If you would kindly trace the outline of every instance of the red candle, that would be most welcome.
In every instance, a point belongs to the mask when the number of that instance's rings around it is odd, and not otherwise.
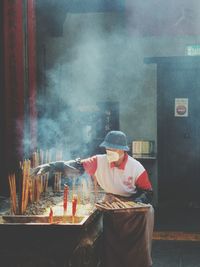
[[[74,217],[76,213],[77,205],[77,195],[74,195],[72,201],[72,216]]]
[[[50,208],[49,217],[49,223],[53,223],[53,210],[54,209]]]
[[[68,191],[68,187],[65,183],[64,188],[64,193],[63,202],[64,214],[68,213],[67,212],[67,205]]]

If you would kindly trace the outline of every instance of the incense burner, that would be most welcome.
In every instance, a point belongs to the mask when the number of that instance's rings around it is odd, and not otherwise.
[[[43,215],[25,216],[27,215],[3,215],[2,217],[1,215],[1,219],[0,223],[5,224],[14,224],[18,225],[19,224],[24,224],[28,225],[28,224],[32,225],[37,224],[48,225],[52,224],[57,225],[64,225],[69,227],[73,225],[76,226],[83,226],[88,223],[88,222],[91,218],[92,215],[78,216],[68,216],[70,215],[64,216],[53,216],[53,220],[50,224],[49,220],[49,216]]]
[[[71,215],[63,216],[53,216],[53,223],[49,223],[49,219],[48,215],[27,216],[21,215],[5,215],[1,216],[0,231],[1,240],[0,245],[0,255],[2,266],[7,267],[13,266],[28,267],[36,266],[39,267],[82,267],[90,266],[95,267],[99,266],[101,260],[102,242],[102,215],[98,210],[94,209],[90,214],[82,216],[78,215],[73,217]]]

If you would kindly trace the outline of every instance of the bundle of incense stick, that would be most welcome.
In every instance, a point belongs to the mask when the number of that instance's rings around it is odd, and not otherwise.
[[[34,152],[33,151],[32,158],[32,166],[33,168],[37,167],[40,163],[40,157],[38,151]]]
[[[17,212],[17,205],[16,190],[16,183],[15,174],[11,174],[11,176],[10,174],[8,178],[9,180],[10,191],[11,205],[11,212],[12,214],[16,214]]]
[[[49,163],[51,160],[51,151],[50,150],[46,150],[45,153],[45,160],[44,158],[45,162],[45,163]]]
[[[142,203],[137,203],[133,201],[123,201],[116,197],[115,196],[115,200],[111,202],[107,201],[98,202],[94,205],[98,208],[103,210],[122,209],[139,208],[144,208],[149,207],[149,205]]]
[[[49,173],[48,171],[47,173],[43,174],[41,178],[42,178],[42,183],[41,181],[42,185],[42,192],[47,192],[48,188]]]
[[[41,148],[38,153],[39,159],[39,164],[43,164],[46,163],[45,160],[45,150],[44,152]]]
[[[41,164],[45,163],[45,158],[44,154],[45,155],[44,151],[40,149],[41,150],[38,150],[32,153],[31,157],[32,161],[32,165],[31,163],[32,168],[34,168]]]
[[[34,200],[33,187],[33,180],[29,178],[29,199],[32,204]]]
[[[44,160],[44,152],[41,148],[39,151],[39,164],[41,164],[45,163]]]
[[[49,149],[45,150],[40,149],[35,151],[34,151],[31,156],[32,162],[31,166],[33,167],[31,168],[34,168],[41,164],[47,163],[51,162],[52,158],[52,150]],[[54,154],[55,154],[55,159],[56,161],[61,160],[62,160],[62,156],[63,156],[62,150],[56,150]]]
[[[26,210],[28,203],[29,193],[29,189],[30,171],[30,167],[31,163],[30,160],[24,160],[22,164],[21,163],[22,172],[21,191],[21,195],[19,199],[20,199],[21,203],[19,203],[20,211],[21,214],[24,214]]]
[[[54,178],[54,192],[60,192],[61,190],[61,173],[60,172],[56,172]]]
[[[39,202],[41,193],[41,177],[39,176],[35,176],[33,180],[33,186],[34,198],[34,202]]]

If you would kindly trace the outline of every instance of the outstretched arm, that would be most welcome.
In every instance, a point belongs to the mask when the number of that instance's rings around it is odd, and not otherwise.
[[[77,160],[62,161],[58,161],[52,162],[45,164],[40,165],[35,168],[31,170],[31,176],[37,175],[41,175],[47,172],[61,172],[65,174],[67,176],[75,176],[83,174],[84,172],[83,164],[82,164],[80,159],[75,159]]]

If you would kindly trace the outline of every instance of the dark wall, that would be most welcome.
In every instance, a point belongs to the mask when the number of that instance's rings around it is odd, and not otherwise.
[[[3,79],[3,1],[0,1],[0,167],[1,165],[3,156],[1,151],[4,151],[2,150],[3,142],[3,100],[3,86],[4,88]],[[0,178],[0,189],[1,187],[1,182],[2,180]]]
[[[200,147],[199,143],[200,129],[200,119],[199,121],[200,107],[199,103],[200,99],[200,84],[200,67],[199,69],[200,57],[172,57],[160,59],[158,63],[157,82],[157,94],[158,134],[158,141],[157,145],[158,149],[158,186],[159,200],[160,204],[171,207],[193,207],[200,204],[200,197],[199,193],[200,183]],[[182,99],[188,100],[188,106],[184,103]]]

